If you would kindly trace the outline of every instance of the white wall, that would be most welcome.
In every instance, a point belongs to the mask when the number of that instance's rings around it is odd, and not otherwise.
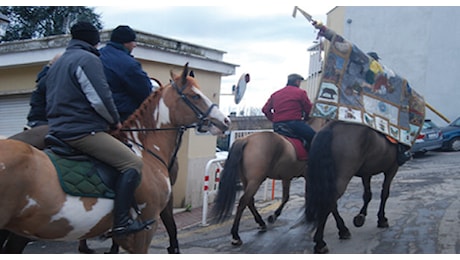
[[[343,36],[352,42],[365,52],[374,51],[378,53],[382,63],[391,68],[398,74],[408,80],[410,85],[419,93],[424,96],[426,101],[445,116],[452,121],[460,116],[460,91],[459,87],[460,63],[460,7],[366,7],[352,6],[344,7],[343,28],[330,28],[339,31],[343,31]],[[448,124],[428,109],[426,118],[430,118],[441,126]],[[334,10],[329,14],[328,19],[334,19]],[[343,19],[338,14],[335,19]]]

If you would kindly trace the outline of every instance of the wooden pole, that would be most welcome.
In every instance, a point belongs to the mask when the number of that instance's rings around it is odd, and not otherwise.
[[[425,101],[425,106],[428,108],[433,112],[444,120],[448,123],[452,122],[446,117],[438,111],[435,108]]]

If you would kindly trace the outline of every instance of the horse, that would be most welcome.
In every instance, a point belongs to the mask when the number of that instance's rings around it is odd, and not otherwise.
[[[230,216],[234,206],[237,189],[237,182],[239,178],[242,182],[244,194],[240,198],[231,230],[232,240],[231,244],[235,246],[241,246],[243,243],[238,233],[239,229],[239,224],[244,210],[247,206],[253,215],[255,220],[262,232],[266,230],[266,224],[258,212],[254,204],[254,196],[263,182],[268,178],[274,179],[282,181],[282,201],[279,207],[275,210],[274,214],[268,217],[269,223],[274,223],[281,213],[283,208],[289,199],[290,186],[292,178],[305,177],[307,166],[307,160],[298,160],[295,148],[287,138],[282,135],[275,132],[265,131],[263,132],[257,132],[236,140],[231,147],[220,179],[219,186],[212,212],[218,222],[222,221]],[[311,118],[308,122],[313,129],[317,131],[326,123],[326,119],[316,118]]]
[[[363,226],[367,213],[367,208],[372,196],[370,184],[372,176],[383,173],[384,179],[381,192],[377,226],[381,228],[389,227],[388,220],[385,216],[385,207],[389,194],[391,183],[399,168],[397,157],[398,150],[397,145],[393,143],[384,135],[364,125],[340,121],[332,121],[322,128],[315,136],[312,142],[308,164],[306,191],[305,218],[307,223],[317,228],[313,239],[315,243],[314,253],[328,253],[329,250],[326,243],[323,239],[325,226],[328,216],[331,212],[341,220],[337,222],[340,238],[344,238],[340,234],[349,232],[338,212],[337,201],[344,193],[348,184],[353,176],[361,177],[364,188],[363,198],[364,204],[358,215],[354,217],[353,223],[357,227]]]
[[[0,141],[0,208],[0,229],[5,229],[30,239],[45,240],[74,241],[107,235],[112,226],[113,199],[72,196],[65,193],[60,186],[56,171],[48,156],[43,152],[21,141],[7,139]],[[171,191],[171,183],[168,170],[168,164],[179,148],[182,135],[188,128],[195,128],[201,132],[208,132],[214,135],[224,134],[232,122],[201,91],[197,81],[188,75],[188,62],[179,76],[171,70],[171,82],[151,94],[133,114],[123,124],[123,129],[134,151],[142,157],[144,163],[141,181],[135,193],[136,203],[142,220],[151,219],[157,220],[170,199]],[[113,238],[117,243],[129,253],[147,253],[158,223],[156,220],[149,229],[125,236]]]
[[[179,244],[177,237],[177,226],[174,219],[173,210],[173,193],[171,193],[171,197],[167,205],[160,214],[160,217],[168,233],[170,244],[166,251],[171,254],[176,254],[180,253]],[[20,236],[5,230],[0,230],[0,253],[18,254],[23,252],[24,249],[31,240],[25,237]],[[41,125],[16,134],[7,138],[25,142],[41,150],[45,149],[47,145],[45,142],[45,137],[49,129],[47,125]],[[174,185],[177,178],[178,168],[177,160],[175,160],[169,171],[171,183],[172,187]],[[88,247],[86,240],[85,239],[79,241],[78,251],[82,253],[94,253],[95,251]],[[115,254],[119,252],[119,246],[114,242],[107,253]],[[161,82],[157,85],[161,86]],[[155,81],[160,82],[155,79]]]

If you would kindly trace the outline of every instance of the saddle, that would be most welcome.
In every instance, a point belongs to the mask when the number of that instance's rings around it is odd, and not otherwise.
[[[296,151],[297,157],[298,160],[303,161],[308,159],[308,157],[309,143],[305,139],[294,133],[294,131],[286,124],[281,123],[277,123],[273,130],[287,139],[294,147]]]
[[[115,187],[119,173],[116,169],[106,164],[101,162],[96,159],[77,150],[53,135],[46,135],[45,142],[48,146],[44,151],[49,157],[56,169],[60,183],[65,193],[75,196],[107,198],[111,199],[115,199]]]

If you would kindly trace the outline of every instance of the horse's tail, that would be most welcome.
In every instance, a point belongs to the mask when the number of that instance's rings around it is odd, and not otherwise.
[[[243,139],[237,139],[232,145],[229,152],[228,157],[225,163],[224,168],[221,174],[218,191],[213,209],[213,215],[218,219],[216,220],[220,222],[231,216],[232,211],[235,203],[237,189],[239,177],[243,156],[244,148],[247,142]]]
[[[335,164],[332,155],[332,127],[326,127],[319,131],[314,138],[309,154],[308,166],[307,169],[306,190],[305,194],[306,198],[306,208],[305,210],[307,222],[311,222],[316,223],[320,218],[331,211],[336,202],[336,195],[337,191],[336,184],[336,177]]]

